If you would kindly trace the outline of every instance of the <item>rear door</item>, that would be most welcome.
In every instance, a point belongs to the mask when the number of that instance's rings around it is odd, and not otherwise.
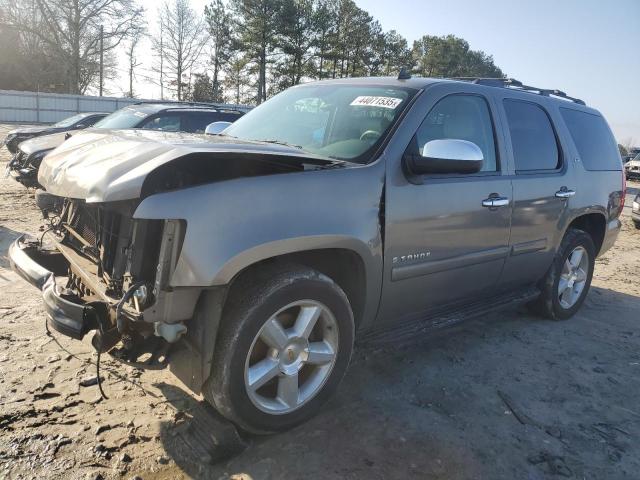
[[[422,122],[407,147],[408,153],[415,154],[430,140],[445,139],[459,139],[474,142],[483,151],[484,163],[482,171],[475,174],[446,174],[424,175],[421,185],[409,182],[402,172],[402,154],[387,161],[388,174],[386,200],[385,277],[379,318],[384,322],[398,322],[403,317],[423,316],[433,307],[447,303],[466,302],[495,286],[500,276],[509,248],[511,182],[496,139],[496,123],[491,99],[473,90],[467,91],[464,85],[432,87],[432,90],[446,92],[436,96],[425,107]],[[500,197],[503,205],[492,208],[482,205],[491,197]]]
[[[576,188],[574,176],[568,161],[569,153],[561,144],[554,119],[555,109],[547,108],[544,103],[512,96],[507,93],[501,96],[498,103],[506,126],[504,130],[508,152],[512,164],[513,206],[510,253],[501,281],[504,286],[515,287],[536,281],[544,276],[551,263],[563,234],[567,213],[567,205]]]

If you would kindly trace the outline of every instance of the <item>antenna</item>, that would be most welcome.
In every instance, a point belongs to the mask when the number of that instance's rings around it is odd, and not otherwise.
[[[397,78],[399,79],[397,80],[407,80],[412,78],[410,71],[406,68],[408,67],[401,67],[401,68]]]

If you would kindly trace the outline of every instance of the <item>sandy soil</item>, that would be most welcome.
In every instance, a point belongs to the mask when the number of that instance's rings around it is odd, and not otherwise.
[[[533,317],[523,309],[494,314],[406,345],[358,350],[340,391],[313,420],[287,433],[269,437],[239,437],[229,425],[215,417],[168,372],[140,372],[103,357],[104,387],[109,399],[101,400],[96,386],[81,387],[81,381],[95,376],[95,357],[89,344],[47,335],[40,295],[11,271],[6,257],[7,245],[22,232],[38,233],[40,221],[31,193],[10,179],[0,179],[0,478],[124,478],[131,479],[232,478],[239,479],[324,478],[536,479],[551,478],[610,479],[637,478],[640,467],[640,234],[628,218],[632,197],[640,190],[640,184],[630,184],[623,230],[615,248],[598,260],[592,289],[582,311],[569,322],[552,322]],[[203,435],[219,445],[206,449],[198,447]],[[7,160],[7,151],[2,149],[0,161]],[[0,125],[0,139],[8,127]]]

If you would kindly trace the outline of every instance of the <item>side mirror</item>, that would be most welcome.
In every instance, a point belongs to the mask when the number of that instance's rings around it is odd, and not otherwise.
[[[477,145],[470,141],[455,139],[442,139],[427,142],[424,146],[420,155],[406,154],[403,159],[403,163],[406,173],[410,176],[410,180],[416,180],[416,176],[427,174],[469,174],[479,172],[483,165],[483,153]]]
[[[218,135],[230,125],[231,125],[231,122],[223,121],[217,121],[219,122],[214,122],[208,125],[205,130],[205,134],[212,135]]]

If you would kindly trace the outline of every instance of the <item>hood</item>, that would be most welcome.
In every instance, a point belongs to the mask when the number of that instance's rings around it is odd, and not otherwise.
[[[7,135],[15,135],[26,136],[38,134],[42,134],[50,132],[52,133],[60,130],[59,128],[55,128],[50,126],[37,126],[35,127],[28,127],[16,129],[9,131]]]
[[[140,198],[144,181],[150,173],[177,159],[187,159],[194,155],[206,160],[208,167],[250,158],[252,162],[277,164],[283,172],[283,165],[295,165],[298,170],[309,164],[315,168],[347,163],[308,154],[295,148],[260,142],[246,142],[229,137],[139,130],[118,130],[88,129],[77,133],[44,158],[39,170],[38,181],[50,193],[62,197],[84,199],[88,202],[109,202]]]
[[[45,135],[30,139],[20,143],[19,149],[26,154],[30,155],[36,152],[46,150],[50,150],[59,146],[65,141],[66,131],[61,133],[56,133],[48,135]]]

